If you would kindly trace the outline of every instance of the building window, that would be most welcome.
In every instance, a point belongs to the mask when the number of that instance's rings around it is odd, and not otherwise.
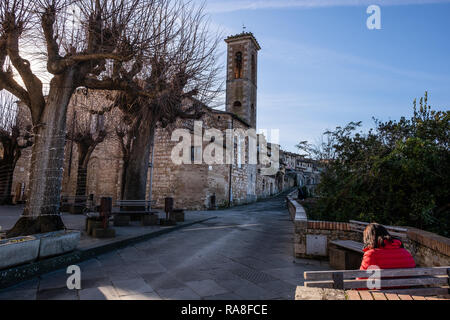
[[[257,84],[256,83],[256,59],[254,54],[253,54],[251,59],[252,73],[252,79],[253,83]]]
[[[242,105],[240,101],[235,101],[233,105],[235,107],[242,107]]]
[[[237,137],[235,137],[235,139],[237,143],[237,164],[238,168],[242,168],[242,154],[241,139]]]
[[[235,66],[234,71],[235,75],[235,79],[239,79],[242,78],[243,74],[243,65],[242,52],[237,52],[235,56]]]

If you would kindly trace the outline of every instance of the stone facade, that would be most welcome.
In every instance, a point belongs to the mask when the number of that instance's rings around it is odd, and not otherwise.
[[[162,207],[164,203],[164,198],[169,196],[174,198],[175,206],[187,209],[211,209],[236,204],[248,203],[256,200],[256,166],[244,163],[240,165],[236,164],[238,147],[234,145],[235,164],[208,164],[203,161],[199,164],[194,163],[190,164],[177,165],[171,161],[171,154],[173,149],[178,142],[171,141],[171,134],[167,129],[158,128],[155,139],[152,196],[157,202],[157,207]],[[204,107],[206,112],[201,119],[197,120],[202,122],[203,130],[214,128],[222,131],[230,127],[246,130],[250,127],[233,114]],[[182,127],[194,132],[194,121],[179,120],[175,127]],[[209,142],[203,140],[203,151]],[[149,171],[148,194],[150,191],[150,173]],[[217,147],[223,148],[223,144]]]
[[[418,266],[426,267],[445,266],[450,266],[450,239],[433,233],[413,228],[408,228],[407,234],[408,240],[405,244],[405,246],[413,255]]]
[[[254,36],[250,33],[243,33],[238,35],[229,37],[225,40],[228,46],[227,59],[227,78],[226,109],[227,111],[238,115],[248,123],[251,127],[256,128],[257,102],[257,64],[258,52],[261,48]]]
[[[147,184],[147,199],[156,200],[156,208],[164,207],[164,197],[173,197],[175,207],[191,210],[203,210],[248,203],[277,194],[293,187],[297,184],[297,173],[292,174],[292,169],[286,170],[286,166],[282,160],[272,175],[263,175],[261,170],[269,164],[249,164],[249,138],[241,139],[234,137],[231,146],[233,150],[233,163],[217,164],[209,164],[202,161],[178,165],[171,160],[172,152],[179,141],[172,141],[173,130],[181,128],[188,129],[191,135],[194,133],[194,120],[180,119],[168,128],[157,127],[155,135],[154,146],[148,161],[154,167],[148,169]],[[226,111],[216,110],[202,104],[203,116],[197,120],[201,122],[203,133],[208,129],[214,128],[223,133],[228,129],[239,129],[246,133],[256,129],[257,52],[261,48],[251,33],[244,33],[226,39],[228,46],[228,61]],[[121,197],[123,162],[121,146],[114,132],[110,132],[103,142],[96,146],[88,164],[86,195],[93,195],[97,201],[103,196],[112,197],[114,202]],[[75,196],[78,162],[78,151],[75,143],[67,140],[65,148],[65,158],[62,188],[62,195]],[[108,93],[88,92],[84,89],[80,89],[72,96],[67,115],[67,128],[71,127],[75,112],[78,116],[84,112],[86,117],[92,116],[85,111],[99,103],[101,94],[108,95]],[[24,154],[20,161],[14,183],[27,186],[31,149],[29,154]],[[194,146],[189,157],[196,161],[212,141],[203,141],[201,150]],[[187,108],[199,101],[185,100],[182,106]],[[238,69],[235,58],[237,52],[241,52],[242,58]],[[266,143],[264,135],[255,135],[259,144]],[[224,143],[216,146],[222,148],[225,157],[227,147],[224,136]],[[268,155],[275,145],[267,144]],[[237,100],[241,103],[240,107],[233,105]],[[276,160],[270,159],[272,166]]]
[[[309,159],[302,155],[284,151],[280,151],[280,163],[282,163],[285,169],[287,175],[292,175],[296,181],[297,185],[302,187],[305,186],[310,193],[314,194],[315,188],[320,181],[320,177],[323,167],[320,162],[315,160]]]

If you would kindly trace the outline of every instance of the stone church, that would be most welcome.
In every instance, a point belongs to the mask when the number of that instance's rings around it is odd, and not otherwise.
[[[171,139],[171,130],[157,127],[152,150],[150,155],[147,185],[147,199],[155,200],[157,209],[164,207],[164,197],[173,197],[175,207],[191,210],[213,209],[252,202],[278,193],[301,184],[301,178],[294,165],[287,165],[285,160],[295,158],[303,159],[298,155],[279,151],[279,158],[275,159],[270,158],[269,165],[276,163],[277,170],[268,175],[262,173],[264,165],[244,162],[239,159],[242,152],[238,139],[234,140],[234,161],[229,164],[207,164],[203,162],[188,164],[175,164],[171,159],[172,151],[178,142]],[[217,110],[203,105],[203,117],[197,121],[202,121],[203,129],[214,128],[223,131],[230,129],[257,130],[257,80],[258,52],[261,48],[252,33],[243,33],[227,38],[227,57],[226,106],[225,111]],[[91,195],[95,202],[103,196],[110,196],[115,201],[121,198],[122,173],[124,164],[120,141],[114,136],[108,136],[96,146],[89,159],[86,177],[86,196]],[[62,196],[75,196],[77,182],[78,150],[74,143],[67,141],[65,149],[65,163],[62,190]],[[18,202],[26,197],[30,152],[25,152],[15,168],[13,191]],[[74,112],[82,112],[78,106],[81,99],[90,99],[85,97],[80,89],[72,98],[68,113],[68,126]],[[258,152],[266,152],[269,156],[275,147],[279,150],[279,145],[267,144],[267,148],[260,149],[265,143],[265,135],[257,134]],[[186,128],[192,133],[194,130],[194,120],[180,119],[171,127]],[[191,150],[192,161],[203,151],[194,146]],[[208,144],[204,140],[202,149]]]

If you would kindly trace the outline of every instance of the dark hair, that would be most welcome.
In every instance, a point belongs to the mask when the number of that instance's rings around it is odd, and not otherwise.
[[[385,243],[384,242],[385,240],[392,243],[394,239],[399,240],[397,237],[391,236],[385,227],[377,223],[370,223],[365,229],[363,235],[364,248],[368,248],[373,249],[381,247],[384,247]],[[403,242],[400,246],[403,247]]]

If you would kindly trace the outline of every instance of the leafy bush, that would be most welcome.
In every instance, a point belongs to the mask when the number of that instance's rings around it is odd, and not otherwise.
[[[325,170],[316,191],[319,197],[307,213],[314,219],[341,221],[356,219],[370,222],[375,221],[383,224],[411,226],[448,236],[450,232],[450,194],[449,190],[450,176],[449,128],[450,111],[434,111],[427,103],[427,92],[420,100],[419,109],[414,100],[414,115],[409,119],[402,118],[398,121],[381,122],[375,119],[376,127],[367,133],[355,132],[361,123],[350,123],[344,128],[337,127],[335,131],[325,133],[328,139],[322,146],[313,148],[307,145],[309,153],[315,153],[316,158],[325,159]],[[303,141],[299,146],[306,149]]]

